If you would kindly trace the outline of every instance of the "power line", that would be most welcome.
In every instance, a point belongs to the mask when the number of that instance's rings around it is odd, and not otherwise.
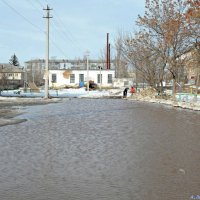
[[[17,14],[25,20],[26,22],[30,24],[37,29],[43,32],[44,34],[44,31],[38,26],[34,24],[28,19],[18,11],[12,6],[4,0],[0,0],[11,9]]]
[[[62,21],[56,11],[55,9],[54,12],[56,17],[55,18],[54,17],[55,21],[53,21],[54,25],[56,26],[55,20],[57,23],[57,27],[60,27],[60,31],[61,31],[64,37],[65,38],[71,42],[74,47],[80,51],[81,51],[83,50],[79,47],[81,46],[77,44],[74,39],[72,35],[68,29],[68,35],[62,28],[62,27],[66,27],[66,26]],[[41,2],[39,1],[41,0],[37,0],[38,4],[42,6]],[[49,4],[47,0],[44,1],[48,4]],[[70,38],[69,36],[70,34]]]
[[[60,48],[58,46],[50,37],[50,43],[58,49],[64,56],[65,57],[67,57],[64,51]],[[38,0],[36,2],[39,6],[43,8],[43,7],[42,3]],[[54,21],[52,21],[52,25],[56,28],[54,29],[57,30],[56,25]],[[57,31],[57,33],[61,35],[62,37],[62,34],[61,33]],[[46,3],[48,4],[47,0]],[[28,0],[30,1],[32,0]]]
[[[63,55],[65,57],[67,57],[65,53],[61,48],[57,46],[55,42],[51,39],[50,40],[51,44],[57,48]]]
[[[64,51],[56,45],[56,44],[51,38],[50,41],[64,56],[66,56]],[[44,10],[46,10],[49,11],[53,9],[49,9],[48,5],[47,4],[47,9],[42,9]],[[47,17],[43,17],[46,18],[52,18],[52,17],[48,15]]]
[[[39,0],[36,0],[37,4],[38,3],[42,8],[43,6]],[[48,4],[48,3],[47,2],[47,4]]]
[[[74,48],[80,50],[78,51],[82,51],[77,45],[76,47],[76,43],[69,37],[68,37],[62,29],[62,28],[61,26],[59,29],[58,24],[56,24],[53,20],[53,24],[55,28],[56,31],[57,29],[57,31],[66,41],[67,44],[67,40],[71,42],[71,43]]]
[[[14,7],[4,0],[1,0],[2,2],[14,12],[22,18],[28,23],[38,30],[42,32],[44,35],[45,31],[43,30],[38,26],[33,23],[26,17],[22,14],[16,9]],[[50,40],[51,44],[54,46],[66,57],[65,52],[60,48],[58,46],[51,38]],[[38,10],[41,15],[41,11],[40,13],[39,9],[36,8],[30,0],[29,1],[34,8]],[[43,7],[43,6],[39,0],[36,0],[36,1],[39,5]],[[48,3],[47,0],[46,2]]]
[[[28,0],[29,2],[32,6],[33,7],[42,15],[43,15],[43,12],[37,7],[35,6],[37,5],[33,4],[34,3],[30,0]],[[40,5],[40,4],[39,3],[39,5]]]
[[[70,39],[67,35],[65,31],[63,31],[62,26],[66,27],[65,26],[64,23],[62,21],[56,12],[57,11],[54,11],[56,16],[58,19],[58,25],[60,23],[59,27],[60,25],[60,29],[65,37],[68,37],[69,39],[76,47],[77,48],[81,51],[82,51],[80,47],[79,49],[79,46],[75,43],[72,35],[68,29],[68,31],[71,36],[72,39]]]
[[[63,50],[57,46],[55,42],[51,39],[50,40],[50,41],[53,45],[54,46],[66,57],[66,56]],[[31,0],[28,0],[33,7],[41,14],[43,14],[41,10],[34,5]],[[37,0],[38,4],[43,7],[43,5],[39,2],[41,1]]]

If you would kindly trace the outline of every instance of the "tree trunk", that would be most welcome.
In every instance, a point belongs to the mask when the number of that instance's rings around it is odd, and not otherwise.
[[[163,80],[160,80],[160,90],[161,98],[163,98]]]
[[[172,88],[173,86],[172,91],[172,96],[174,101],[176,101],[176,80],[177,79],[173,78],[173,84]]]
[[[199,83],[200,79],[199,81],[200,74],[199,70],[200,71],[198,67],[197,72],[196,84],[196,88],[195,97],[194,101],[197,102],[197,98],[198,92]]]

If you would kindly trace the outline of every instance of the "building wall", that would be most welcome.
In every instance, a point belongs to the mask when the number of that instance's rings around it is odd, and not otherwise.
[[[44,80],[45,66],[45,60],[43,59],[33,59],[35,60],[30,60],[26,62],[25,63],[26,72],[27,82],[35,82],[36,85],[39,86],[44,84]],[[49,70],[85,70],[87,69],[87,65],[86,58],[80,59],[69,60],[53,58],[49,60]],[[89,61],[88,66],[91,71],[96,70],[98,71],[100,67],[105,70],[106,70],[106,61],[104,60],[97,60],[89,59]],[[59,75],[59,83],[54,83],[54,85],[61,85],[60,81],[65,84],[70,85],[69,84],[66,79],[63,79],[62,75]],[[115,70],[115,65],[113,60],[111,60],[111,70]],[[50,80],[50,84],[51,86],[51,82]],[[76,80],[76,84],[78,84],[77,82]]]
[[[16,89],[23,86],[24,84],[24,71],[22,67],[23,66],[14,66],[8,63],[0,63],[0,89]]]
[[[79,78],[79,74],[84,74],[84,83],[88,82],[87,81],[87,70],[50,70],[49,73],[49,86],[52,87],[72,86],[79,86],[80,82]],[[105,87],[112,86],[112,83],[108,83],[108,74],[112,74],[112,79],[114,79],[115,75],[115,70],[101,70],[102,78],[102,86]],[[89,70],[89,80],[93,81],[99,85],[97,78],[98,78],[98,74],[100,74],[100,70]],[[74,83],[70,83],[70,74],[74,74],[75,76],[75,81]],[[55,77],[56,74],[56,80],[53,84],[52,78],[52,74]]]
[[[9,73],[5,73],[5,77],[6,76],[8,80],[22,80],[22,75],[23,74],[19,73],[14,72],[16,73],[11,72]]]
[[[129,87],[134,85],[135,83],[135,79],[133,78],[114,78],[113,81],[113,86],[114,88]]]
[[[23,86],[24,82],[24,80],[22,78],[22,73],[12,73],[14,72],[8,73],[1,73],[0,71],[0,89],[16,89]]]

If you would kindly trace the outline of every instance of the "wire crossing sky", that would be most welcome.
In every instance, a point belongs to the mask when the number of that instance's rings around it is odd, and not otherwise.
[[[0,0],[0,63],[7,63],[14,52],[17,56],[21,65],[23,65],[25,61],[38,58],[43,59],[45,56],[45,20],[43,17],[46,13],[42,10],[48,5],[53,9],[50,13],[53,18],[50,19],[50,57],[61,59],[73,59],[78,58],[82,59],[86,51],[90,51],[90,59],[97,59],[101,57],[106,45],[106,32],[110,33],[110,41],[112,48],[114,45],[114,41],[117,36],[119,31],[128,32],[134,32],[135,28],[135,21],[137,18],[138,14],[143,15],[145,6],[145,0],[76,0],[72,1],[50,0]]]

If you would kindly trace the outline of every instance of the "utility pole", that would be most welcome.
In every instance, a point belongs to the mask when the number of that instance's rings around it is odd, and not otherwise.
[[[102,66],[98,66],[98,67],[100,70],[100,92],[102,88],[102,76],[101,69],[102,71]]]
[[[43,9],[44,10],[47,12],[45,17],[42,18],[46,18],[46,54],[45,69],[45,94],[44,98],[47,99],[48,99],[49,95],[48,89],[49,87],[49,19],[53,17],[50,16],[50,10],[51,10],[48,5],[47,4],[47,8]]]
[[[87,66],[87,90],[89,93],[89,60],[88,62],[89,56],[89,51],[86,52]]]
[[[100,91],[102,88],[102,75],[101,71],[102,67],[100,65]]]
[[[23,71],[24,69],[24,92],[27,92],[27,64],[25,65]]]

